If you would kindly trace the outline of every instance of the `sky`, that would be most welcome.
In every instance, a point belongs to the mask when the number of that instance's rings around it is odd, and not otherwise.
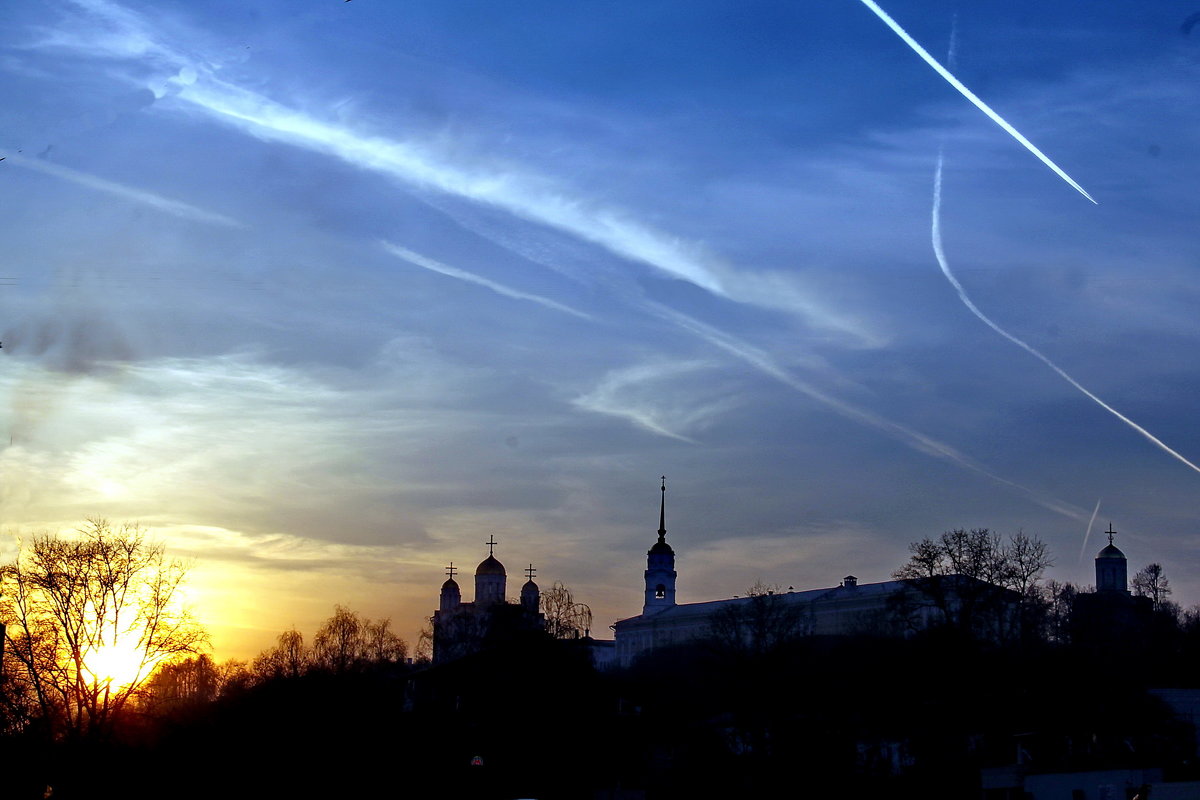
[[[735,596],[757,581],[803,589],[889,579],[915,541],[961,526],[1040,536],[1056,558],[1048,577],[1087,584],[1110,521],[1133,570],[1161,562],[1182,606],[1200,603],[1199,359],[1200,31],[1186,28],[1196,2],[889,0],[879,9],[1011,128],[1006,130],[933,69],[866,2],[493,2],[48,0],[12,6],[0,31],[0,426],[0,556],[37,531],[70,531],[88,516],[137,521],[192,567],[190,597],[220,657],[251,657],[287,627],[310,633],[340,602],[415,639],[453,560],[465,589],[493,534],[514,597],[531,562],[543,587],[560,580],[593,609],[597,634],[641,609],[643,560],[658,527],[659,476],[667,475],[667,537],[676,550],[681,603]],[[1016,130],[1060,169],[1055,173],[1011,133]]]

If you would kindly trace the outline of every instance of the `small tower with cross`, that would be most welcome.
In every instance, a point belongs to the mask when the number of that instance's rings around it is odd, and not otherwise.
[[[675,558],[673,550],[665,541],[666,532],[665,523],[665,476],[661,476],[660,523],[657,542],[648,551],[647,569],[644,574],[645,584],[645,601],[643,609],[643,615],[661,612],[676,605],[676,583]]]
[[[454,575],[458,572],[452,561],[446,568],[447,579],[442,586],[440,599],[439,610],[443,612],[448,612],[458,607],[461,603],[461,592],[457,583],[454,579]]]
[[[1112,542],[1116,533],[1110,521],[1108,533],[1109,542],[1099,553],[1095,560],[1096,582],[1096,593],[1129,595],[1127,580],[1127,560],[1125,554]]]
[[[522,586],[520,597],[521,606],[527,613],[536,615],[538,613],[540,601],[540,591],[538,586],[533,580],[536,574],[536,570],[531,562],[525,572],[528,581]]]
[[[474,603],[478,606],[484,606],[504,603],[506,595],[506,572],[502,563],[494,557],[494,548],[497,543],[491,535],[486,543],[490,551],[488,557],[478,565],[475,574],[475,594]]]

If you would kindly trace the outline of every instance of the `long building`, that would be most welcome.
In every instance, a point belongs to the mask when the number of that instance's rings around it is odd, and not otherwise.
[[[664,477],[661,487],[659,538],[647,552],[647,565],[644,574],[644,602],[642,614],[615,622],[616,663],[628,667],[637,657],[654,649],[710,636],[739,639],[748,644],[798,635],[839,635],[862,634],[905,635],[957,616],[964,607],[964,599],[989,598],[1002,624],[1016,612],[1016,594],[962,575],[948,575],[918,580],[899,580],[862,584],[853,576],[846,576],[838,586],[683,604],[676,603],[677,574],[674,550],[666,540]]]

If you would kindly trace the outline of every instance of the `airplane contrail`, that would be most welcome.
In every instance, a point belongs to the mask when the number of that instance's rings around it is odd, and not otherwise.
[[[1099,510],[1101,501],[1102,498],[1098,498],[1097,502],[1088,524],[1080,553],[1080,562],[1082,563],[1083,558],[1086,551],[1087,545],[1093,525]]]
[[[1199,474],[1200,468],[1142,427],[1121,413],[1083,386],[1039,351],[1002,328],[988,317],[974,304],[952,272],[944,253],[941,233],[940,214],[942,198],[942,180],[944,156],[939,152],[935,176],[932,215],[931,236],[934,253],[942,272],[957,292],[961,301],[974,315],[999,335],[1033,355],[1079,391],[1132,428],[1152,443]]]
[[[145,190],[101,178],[94,175],[42,160],[26,158],[10,153],[5,157],[13,165],[32,170],[96,190],[149,206],[180,218],[237,228],[245,228],[244,224],[226,216],[213,212]]]
[[[1048,167],[1091,202],[1098,205],[1096,200],[1064,171],[1015,128],[970,90],[948,70],[933,57],[877,4],[872,0],[860,0],[870,9],[931,67],[965,97],[1032,153]]]
[[[761,350],[694,318],[653,301],[644,300],[640,303],[647,311],[691,333],[746,363],[790,388],[822,404],[842,416],[880,431],[918,451],[983,475],[996,482],[1016,489],[1044,508],[1073,519],[1082,519],[1083,512],[1063,501],[995,474],[983,465],[949,445],[913,429],[842,400],[796,377]]]
[[[404,260],[428,270],[464,281],[482,286],[500,295],[513,299],[529,301],[565,313],[584,319],[591,319],[590,315],[543,296],[525,292],[515,289],[467,271],[442,263],[400,246],[383,240],[382,246],[390,253]]]

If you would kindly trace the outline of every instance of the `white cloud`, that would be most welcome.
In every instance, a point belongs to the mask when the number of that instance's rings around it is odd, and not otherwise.
[[[345,121],[329,122],[220,77],[211,62],[169,42],[165,33],[139,14],[104,0],[76,0],[76,4],[105,23],[105,35],[93,37],[67,29],[41,45],[71,49],[84,55],[120,59],[146,59],[175,71],[166,86],[154,85],[157,94],[179,109],[197,112],[260,139],[300,147],[409,184],[498,209],[526,221],[551,228],[603,249],[610,255],[650,267],[669,277],[684,280],[721,298],[798,315],[815,328],[831,332],[860,346],[876,346],[878,337],[850,315],[833,311],[818,295],[782,273],[761,273],[737,268],[701,242],[680,237],[642,221],[635,212],[593,199],[569,183],[489,154],[473,154],[442,139],[377,135]]]
[[[697,441],[682,432],[702,429],[738,404],[735,398],[727,395],[713,397],[713,387],[711,381],[696,383],[699,374],[712,369],[713,364],[697,361],[654,361],[608,372],[593,389],[575,398],[572,402],[576,407],[589,411],[623,418],[655,434],[693,444]]]

